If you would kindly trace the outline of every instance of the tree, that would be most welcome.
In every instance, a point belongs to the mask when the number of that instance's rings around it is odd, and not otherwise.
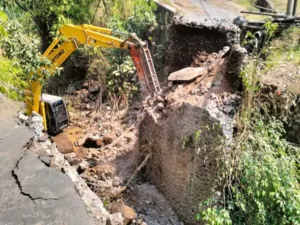
[[[42,51],[45,51],[49,45],[52,38],[54,36],[61,25],[67,23],[89,23],[92,17],[91,7],[95,0],[13,0],[11,1],[5,0],[1,3],[5,8],[12,7],[17,7],[26,13],[28,13],[36,25],[39,33],[41,37],[41,47]]]

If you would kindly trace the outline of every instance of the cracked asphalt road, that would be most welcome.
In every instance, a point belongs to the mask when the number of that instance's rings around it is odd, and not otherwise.
[[[37,154],[26,152],[21,148],[32,138],[33,132],[22,126],[18,126],[11,115],[17,113],[15,108],[10,106],[7,102],[0,99],[0,225],[32,225],[36,224],[43,225],[83,225],[95,224],[93,218],[88,215],[83,200],[75,193],[74,185],[68,176],[55,169],[46,166],[45,162],[41,160]]]

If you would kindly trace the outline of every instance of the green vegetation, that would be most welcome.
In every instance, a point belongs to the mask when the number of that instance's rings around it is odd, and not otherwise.
[[[228,150],[224,150],[224,156],[220,159],[223,164],[225,173],[219,173],[220,184],[223,188],[221,192],[216,192],[212,198],[200,204],[199,212],[195,219],[204,221],[208,224],[216,225],[227,224],[256,224],[260,225],[271,224],[300,224],[300,201],[299,170],[300,149],[287,142],[284,138],[285,130],[282,122],[275,118],[268,110],[267,103],[261,102],[259,98],[259,79],[262,74],[268,72],[270,65],[276,66],[276,59],[286,60],[292,57],[298,64],[298,54],[300,45],[298,39],[299,29],[293,28],[285,33],[281,38],[273,41],[268,45],[259,53],[253,54],[246,66],[242,74],[245,91],[244,104],[241,110],[237,121],[239,131],[230,147],[230,154]],[[276,28],[273,24],[269,23],[265,25],[268,31],[269,37],[273,35]],[[266,61],[261,60],[262,55],[266,56]],[[217,186],[216,189],[221,190]]]
[[[24,89],[26,82],[20,77],[21,71],[22,70],[15,65],[16,62],[0,56],[0,92],[4,93],[5,94],[9,97],[15,100],[19,100],[21,97],[19,93],[15,91],[17,90],[21,90],[22,91]],[[14,89],[11,88],[13,87]]]
[[[38,31],[38,35],[42,38],[41,47],[42,51],[45,51],[52,39],[56,34],[61,25],[68,23],[72,23],[79,24],[86,23],[90,22],[92,16],[91,7],[95,0],[82,0],[78,1],[70,0],[57,1],[53,0],[43,0],[39,1],[25,0],[3,0],[2,4],[4,8],[9,11],[15,11],[19,12],[19,17],[27,16],[31,19],[26,22],[32,23],[33,22],[35,26],[34,28]],[[18,18],[19,22],[23,18]]]
[[[38,67],[46,68],[51,63],[40,54],[48,47],[60,26],[66,23],[81,24],[87,23],[110,28],[127,33],[135,32],[142,38],[149,38],[147,32],[150,27],[155,25],[155,17],[154,15],[155,5],[152,1],[136,0],[120,0],[106,1],[86,0],[82,1],[66,0],[59,2],[52,0],[31,1],[29,0],[5,0],[0,2],[0,47],[5,60],[10,60],[10,65],[13,65],[16,70],[14,76],[18,76],[24,82],[27,80],[28,74],[36,75]],[[108,92],[110,96],[122,97],[126,102],[129,97],[134,96],[138,89],[138,82],[134,81],[135,71],[133,64],[128,56],[128,52],[115,49],[97,49],[85,46],[73,55],[81,55],[89,59],[87,63],[88,71],[88,76],[101,81],[102,86],[101,90]],[[57,87],[57,79],[45,80],[46,85]],[[46,69],[42,69],[44,77],[54,76]],[[70,80],[58,77],[60,85],[69,85],[62,82]],[[77,66],[74,58],[71,58],[71,63],[66,63],[72,66]],[[36,79],[37,75],[32,77]]]
[[[139,88],[139,83],[138,83],[133,63],[129,56],[129,52],[127,51],[115,49],[104,49],[95,50],[96,53],[89,63],[94,66],[92,68],[98,67],[102,69],[102,72],[90,69],[88,75],[99,80],[102,84],[101,90],[105,90],[106,94],[110,96],[111,98],[120,100],[122,103],[126,103],[129,98],[137,95]],[[136,0],[116,0],[114,1],[106,2],[102,1],[96,13],[96,18],[94,23],[100,26],[108,27],[112,29],[126,33],[135,33],[142,39],[152,39],[147,35],[150,28],[156,25],[156,18],[153,11],[156,9],[156,5],[152,1]],[[90,51],[90,48],[85,50]],[[126,37],[122,37],[122,38],[126,39]]]
[[[271,69],[272,67],[276,66],[279,61],[284,61],[293,63],[295,65],[299,65],[300,63],[300,47],[299,43],[300,39],[300,29],[296,27],[292,27],[280,37],[272,42],[272,50],[268,56],[268,60],[266,61],[266,65],[267,69]]]

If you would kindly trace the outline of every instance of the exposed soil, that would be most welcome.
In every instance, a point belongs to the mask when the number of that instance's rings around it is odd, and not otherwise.
[[[299,115],[300,109],[300,73],[299,66],[292,62],[281,62],[272,69],[261,77],[261,81],[262,87],[264,91],[261,97],[261,101],[265,103],[266,102],[268,103],[269,113],[276,117],[284,123],[286,132],[286,138],[291,142],[298,144],[300,143],[299,131],[300,127],[300,119]]]

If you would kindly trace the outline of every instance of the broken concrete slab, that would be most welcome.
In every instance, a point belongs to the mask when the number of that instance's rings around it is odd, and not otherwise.
[[[44,134],[43,130],[44,132],[43,120],[42,116],[37,113],[33,111],[31,116],[30,116],[28,120],[28,124],[30,129],[34,130],[34,138],[37,139],[43,136]]]
[[[174,72],[169,75],[168,78],[169,81],[182,81],[182,82],[186,81],[191,81],[200,76],[202,76],[206,74],[208,69],[200,67],[193,68],[195,67],[188,67]]]
[[[39,224],[43,225],[54,224],[56,225],[61,224],[71,225],[76,224],[95,224],[93,218],[89,216],[85,208],[85,205],[81,198],[75,193],[74,185],[66,175],[48,167],[46,167],[36,154],[31,153],[27,156],[22,148],[33,135],[32,131],[24,127],[16,127],[11,115],[10,120],[0,121],[0,181],[0,224],[11,224],[26,225]],[[54,183],[61,184],[55,187]],[[47,185],[46,188],[43,184]]]
[[[24,193],[28,193],[33,199],[52,199],[56,200],[64,197],[73,192],[74,194],[74,190],[72,182],[66,175],[52,168],[47,167],[39,160],[37,155],[33,153],[28,153],[17,163],[16,167],[13,171],[17,178]],[[57,188],[59,187],[65,187],[63,188]]]

